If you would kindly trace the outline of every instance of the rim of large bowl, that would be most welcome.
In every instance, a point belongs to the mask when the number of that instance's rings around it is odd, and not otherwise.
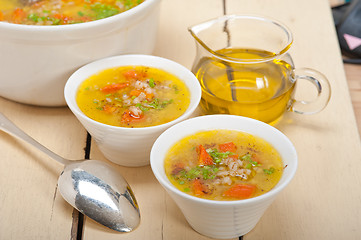
[[[161,185],[169,191],[173,193],[189,200],[195,201],[199,203],[213,205],[219,205],[226,206],[235,204],[240,205],[246,204],[250,202],[255,203],[276,196],[276,194],[282,191],[291,181],[294,177],[298,166],[298,159],[296,150],[294,146],[288,137],[279,130],[272,126],[261,121],[241,116],[221,114],[216,114],[214,115],[210,115],[200,116],[193,118],[185,120],[172,126],[163,132],[156,140],[153,145],[150,155],[150,163],[153,173]],[[277,184],[277,188],[273,188],[269,191],[261,195],[252,198],[239,200],[229,201],[212,200],[200,198],[187,194],[181,191],[171,184],[168,179],[164,179],[161,175],[160,170],[155,168],[155,163],[154,156],[154,151],[156,151],[153,146],[157,146],[164,136],[171,133],[175,129],[181,127],[185,127],[189,122],[196,121],[201,121],[202,119],[209,120],[209,118],[217,118],[225,120],[232,118],[237,118],[245,122],[252,122],[264,128],[269,128],[273,133],[278,135],[286,143],[291,147],[291,151],[295,158],[295,166],[289,174],[289,176],[283,183]],[[206,129],[198,129],[201,131]],[[224,129],[231,129],[226,127]]]
[[[45,32],[50,31],[48,32],[60,31],[64,32],[65,31],[71,31],[94,27],[101,25],[105,25],[116,21],[119,19],[126,18],[138,12],[142,12],[149,8],[154,4],[158,3],[162,0],[146,0],[138,5],[130,9],[115,15],[105,18],[88,22],[74,24],[62,25],[52,25],[48,26],[48,25],[44,26],[34,25],[18,24],[0,21],[0,28],[5,28],[10,30],[19,31],[32,31]]]
[[[70,94],[70,81],[76,81],[72,79],[77,77],[76,74],[85,69],[98,64],[104,61],[110,61],[113,59],[132,57],[142,59],[146,58],[153,59],[157,59],[166,62],[175,66],[183,72],[193,78],[196,83],[198,83],[198,81],[194,75],[184,66],[172,60],[157,56],[141,54],[127,54],[123,55],[113,56],[97,60],[89,63],[85,65],[77,70],[71,75],[66,83],[64,88],[64,92],[65,100],[68,106],[74,114],[91,123],[98,126],[106,127],[113,130],[121,129],[124,131],[130,131],[134,132],[139,131],[150,130],[150,131],[158,128],[161,129],[166,128],[184,120],[188,118],[197,108],[201,98],[201,88],[199,84],[196,84],[196,92],[194,104],[190,103],[190,104],[184,113],[179,117],[169,122],[162,124],[153,126],[137,128],[130,128],[110,125],[99,122],[92,119],[85,115],[79,108],[76,103],[76,101],[74,98],[75,106],[70,99],[76,97]],[[86,79],[82,79],[76,87],[78,90],[79,84]],[[96,73],[97,72],[92,72],[89,76]],[[121,66],[127,66],[125,65],[118,65]]]

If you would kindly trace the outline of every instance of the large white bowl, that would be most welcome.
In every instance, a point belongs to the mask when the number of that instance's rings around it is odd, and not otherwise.
[[[13,24],[5,22],[0,22],[0,96],[22,103],[44,106],[62,106],[66,104],[63,93],[64,86],[70,75],[78,68],[92,61],[114,55],[134,53],[149,54],[154,50],[156,39],[160,6],[160,0],[147,0],[139,5],[127,11],[111,17],[95,21],[70,25],[52,26],[36,26]]]
[[[275,128],[269,125],[254,119],[239,116],[227,115],[207,115],[186,120],[173,126],[160,135],[160,136],[155,142],[151,151],[150,160],[152,171],[157,179],[177,204],[192,228],[198,232],[209,237],[220,239],[229,239],[244,235],[253,229],[267,208],[273,201],[278,194],[286,187],[293,177],[297,168],[297,154],[293,145],[287,137]],[[174,187],[165,174],[164,165],[164,159],[170,147],[183,138],[199,131],[210,130],[214,129],[225,129],[242,131],[262,138],[272,144],[275,149],[279,152],[282,158],[284,165],[287,165],[279,182],[272,190],[262,195],[249,199],[234,201],[217,201],[198,198],[187,194]]]
[[[201,88],[197,79],[188,69],[177,63],[167,59],[159,57],[147,55],[121,55],[107,58],[93,62],[84,66],[75,72],[69,79],[66,84],[64,91],[66,102],[71,110],[95,140],[99,148],[106,158],[117,164],[130,167],[149,165],[149,160],[150,151],[154,142],[162,132],[171,126],[190,117],[196,109],[201,98]],[[80,84],[86,79],[92,75],[102,70],[119,66],[129,66],[129,65],[154,67],[168,72],[178,77],[185,83],[189,90],[191,98],[190,103],[184,114],[172,121],[164,124],[149,127],[137,128],[131,128],[111,126],[93,120],[85,115],[79,108],[76,102],[76,95]]]

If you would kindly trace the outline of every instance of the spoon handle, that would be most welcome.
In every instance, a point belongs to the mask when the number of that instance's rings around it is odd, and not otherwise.
[[[45,147],[32,138],[19,128],[4,115],[0,112],[0,129],[7,133],[20,139],[32,145],[40,150],[55,160],[64,165],[71,163],[71,161],[65,159],[56,154]]]

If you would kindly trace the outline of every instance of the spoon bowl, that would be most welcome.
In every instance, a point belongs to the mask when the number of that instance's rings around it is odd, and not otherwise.
[[[121,232],[129,232],[135,229],[140,223],[140,214],[138,205],[134,195],[127,181],[116,171],[109,165],[104,162],[96,160],[71,160],[65,159],[54,153],[36,141],[20,129],[0,112],[0,129],[32,145],[45,153],[65,166],[58,180],[58,188],[62,196],[66,201],[80,212],[99,223],[111,229]]]

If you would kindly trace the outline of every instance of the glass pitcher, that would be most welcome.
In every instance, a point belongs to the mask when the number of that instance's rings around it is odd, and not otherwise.
[[[287,27],[277,21],[257,16],[227,15],[188,28],[191,34],[195,38],[197,46],[197,52],[192,71],[198,79],[202,88],[202,99],[200,104],[205,114],[229,114],[250,117],[274,125],[283,115],[286,110],[302,114],[311,114],[319,112],[326,107],[331,95],[330,85],[326,77],[318,71],[311,69],[295,69],[292,59],[288,51],[293,41],[292,33]],[[294,100],[296,85],[298,80],[307,80],[317,89],[317,97],[311,101]]]

